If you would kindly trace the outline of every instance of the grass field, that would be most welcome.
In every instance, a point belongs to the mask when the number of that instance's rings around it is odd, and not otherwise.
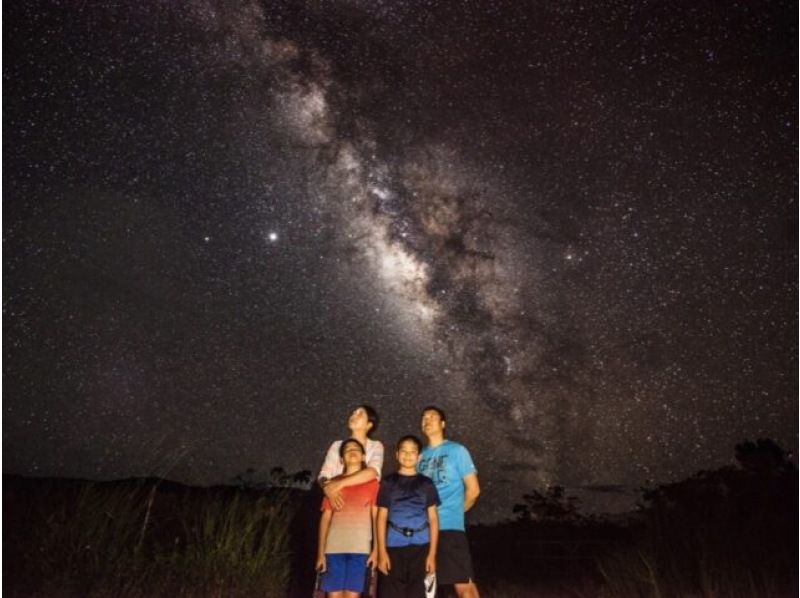
[[[117,484],[47,481],[10,484],[4,481],[4,589],[9,595],[68,596],[261,596],[266,598],[285,596],[290,574],[289,527],[293,512],[290,491],[254,492],[231,489],[192,489],[153,480]]]
[[[194,488],[155,479],[102,483],[3,476],[3,590],[7,596],[64,597],[303,597],[310,597],[320,495],[317,489],[227,487]],[[567,520],[518,520],[469,528],[469,537],[483,598],[500,598],[780,598],[798,595],[797,511],[797,469],[768,472],[731,468],[699,474],[691,479],[650,491],[639,514],[624,526],[583,518]]]

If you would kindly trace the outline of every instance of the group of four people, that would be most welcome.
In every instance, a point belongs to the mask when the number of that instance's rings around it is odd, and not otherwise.
[[[443,410],[434,406],[425,407],[421,415],[421,429],[427,441],[426,447],[415,435],[403,436],[395,445],[396,472],[381,479],[384,454],[383,444],[372,437],[378,426],[378,415],[369,405],[361,405],[352,412],[348,421],[351,437],[331,444],[317,479],[324,493],[320,523],[316,567],[321,573],[321,587],[329,598],[357,598],[363,592],[367,570],[377,568],[381,573],[380,598],[425,597],[425,577],[435,573],[439,585],[453,585],[459,598],[478,598],[465,530],[464,515],[475,503],[480,491],[476,469],[468,450],[462,445],[445,438],[446,417]]]

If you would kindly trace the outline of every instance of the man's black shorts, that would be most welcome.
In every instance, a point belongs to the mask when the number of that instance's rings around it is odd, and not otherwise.
[[[453,530],[440,531],[436,560],[437,564],[436,576],[438,585],[449,585],[459,583],[467,583],[474,580],[474,576],[470,552],[465,532]]]

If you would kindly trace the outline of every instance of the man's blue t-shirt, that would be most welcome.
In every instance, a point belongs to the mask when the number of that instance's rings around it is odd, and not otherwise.
[[[387,546],[392,548],[413,545],[423,545],[430,542],[430,535],[427,512],[428,507],[439,504],[439,499],[435,486],[429,478],[419,474],[409,476],[393,473],[381,481],[377,502],[377,507],[384,507],[388,509],[388,521],[401,528],[408,528],[416,531],[409,537],[387,524]]]
[[[435,447],[427,447],[422,451],[421,458],[417,467],[418,471],[432,479],[438,492],[441,503],[438,510],[439,518],[439,525],[441,530],[465,530],[464,517],[464,497],[465,487],[462,479],[467,475],[478,472],[468,451],[463,445],[446,439],[442,444]]]

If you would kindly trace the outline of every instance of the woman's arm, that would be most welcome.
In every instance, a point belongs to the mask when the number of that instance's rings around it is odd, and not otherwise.
[[[383,444],[379,441],[371,441],[367,455],[367,467],[355,473],[342,475],[337,477],[322,484],[323,491],[327,497],[331,500],[337,510],[342,508],[334,498],[338,498],[342,489],[349,486],[366,483],[376,479],[380,480],[380,475],[382,468],[384,457],[384,449]]]
[[[340,510],[344,503],[343,497],[341,495],[341,490],[346,487],[366,483],[375,479],[380,479],[380,473],[382,468],[384,453],[384,449],[381,441],[373,441],[368,452],[368,456],[367,467],[357,472],[350,474],[339,475],[333,479],[328,479],[318,478],[323,491],[336,510]],[[332,445],[329,454],[334,450],[334,445]],[[326,465],[328,460],[326,457]]]
[[[372,469],[376,472],[377,478],[380,480],[384,458],[384,445],[379,441],[369,441],[370,448],[367,452],[367,467]]]
[[[373,469],[369,467],[352,474],[339,476],[322,484],[322,491],[331,503],[335,510],[340,510],[344,505],[344,498],[342,495],[343,488],[368,482],[377,478],[377,475]]]
[[[322,465],[317,477],[317,480],[320,485],[324,485],[326,482],[335,477],[341,472],[341,461],[339,455],[339,441],[334,441],[329,447],[327,451]]]
[[[347,487],[364,483],[377,479],[378,477],[376,470],[371,467],[367,467],[359,471],[351,474],[344,474],[333,479],[324,484],[323,489],[324,490],[332,487],[339,491],[345,487]]]

